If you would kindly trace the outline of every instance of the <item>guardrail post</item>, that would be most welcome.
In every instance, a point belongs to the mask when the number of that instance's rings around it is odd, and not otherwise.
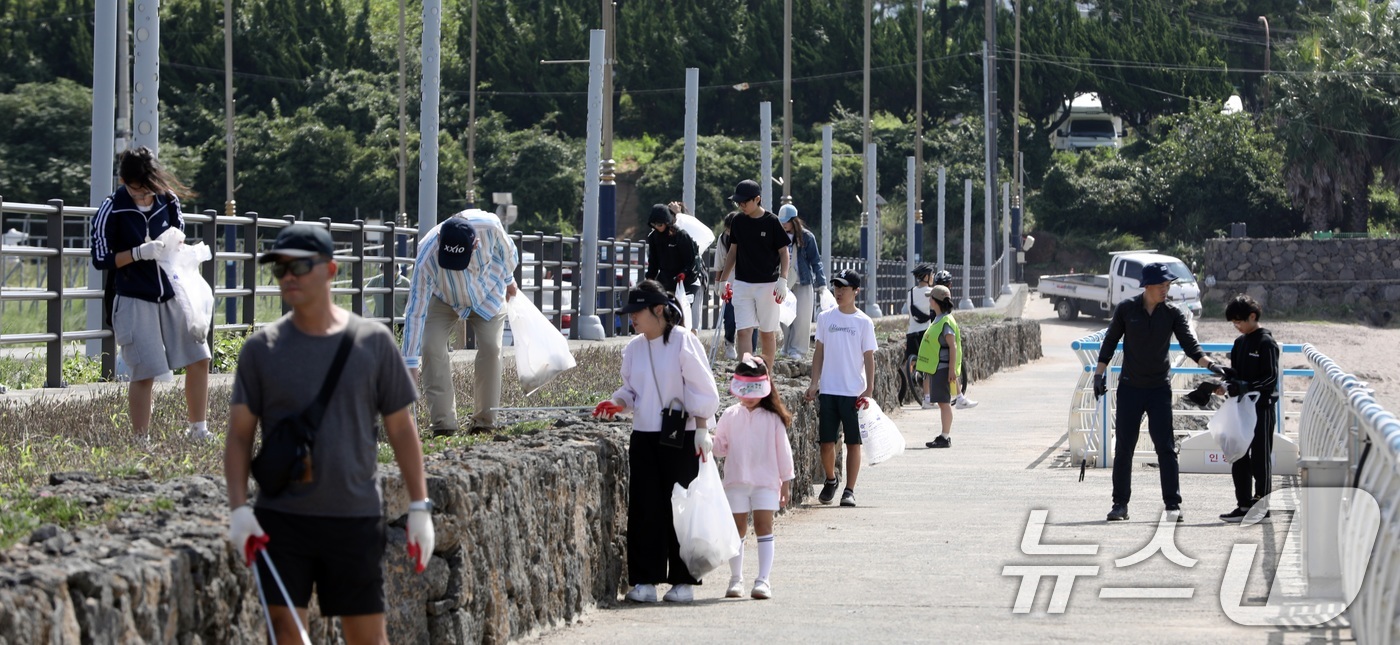
[[[210,219],[209,223],[204,224],[202,229],[204,242],[214,256],[211,261],[202,264],[201,273],[213,293],[216,286],[217,257],[218,245],[217,235],[218,231],[218,211],[209,209],[204,212]],[[208,349],[213,352],[214,346],[215,326],[212,321],[212,312],[206,340]]]
[[[388,326],[391,330],[395,329],[395,325],[397,314],[396,298],[398,271],[396,258],[397,240],[396,224],[391,218],[387,223],[387,230],[385,243],[381,247],[380,254],[387,257],[389,261],[381,265],[381,278],[390,291],[387,295],[387,306],[383,308],[388,312]]]
[[[364,275],[365,231],[364,229],[365,223],[363,219],[357,219],[353,222],[357,228],[352,238],[352,252],[356,259],[351,271],[352,277],[352,286],[356,289],[356,293],[352,295],[352,310],[362,317],[366,315],[364,300],[365,296]]]
[[[63,253],[63,201],[57,199],[47,201],[55,210],[47,215],[48,246],[55,251],[55,255],[48,257],[47,274],[48,290],[53,293],[53,298],[48,301],[47,312],[47,321],[48,333],[56,335],[48,344],[46,359],[46,388],[61,388],[66,386],[62,379],[63,353],[64,274],[62,265]]]
[[[250,221],[243,226],[244,252],[251,255],[250,259],[243,262],[243,289],[249,291],[248,295],[243,296],[243,318],[242,322],[246,329],[250,330],[254,329],[256,320],[256,303],[258,282],[257,265],[259,248],[258,239],[258,213],[251,211],[244,213]]]

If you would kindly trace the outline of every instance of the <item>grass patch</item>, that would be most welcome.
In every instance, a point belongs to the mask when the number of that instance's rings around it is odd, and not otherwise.
[[[0,488],[0,550],[6,549],[27,538],[37,528],[46,524],[53,524],[67,530],[106,523],[126,513],[146,514],[161,511],[174,511],[175,505],[173,500],[161,497],[145,500],[115,498],[92,504],[46,491],[34,492],[18,487],[9,486]]]

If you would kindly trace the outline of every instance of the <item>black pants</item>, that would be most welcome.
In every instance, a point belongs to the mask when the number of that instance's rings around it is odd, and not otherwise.
[[[679,555],[679,546],[673,523],[670,499],[674,483],[688,486],[698,473],[698,461],[694,448],[694,431],[686,431],[680,448],[660,446],[661,432],[634,432],[630,434],[629,461],[630,468],[627,537],[628,584],[701,584],[690,573]]]
[[[736,321],[734,309],[730,301],[723,303],[723,315],[724,335],[726,342],[732,344],[735,342],[736,327]]]
[[[1274,402],[1270,399],[1262,397],[1256,405],[1257,420],[1254,431],[1254,437],[1249,450],[1246,455],[1232,464],[1231,471],[1238,506],[1242,508],[1250,508],[1255,497],[1263,497],[1271,492],[1270,464],[1272,457],[1272,438],[1274,433],[1275,417]],[[1253,494],[1251,494],[1251,484],[1253,484]]]
[[[1174,443],[1171,402],[1171,387],[1141,388],[1122,386],[1117,389],[1117,403],[1115,419],[1116,437],[1113,471],[1113,503],[1126,505],[1130,502],[1132,468],[1143,415],[1147,414],[1150,438],[1153,442],[1158,459],[1163,502],[1168,507],[1179,506],[1181,502],[1179,486],[1179,465]]]

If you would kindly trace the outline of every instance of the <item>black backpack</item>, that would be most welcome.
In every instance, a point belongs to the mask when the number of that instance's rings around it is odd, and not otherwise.
[[[923,313],[914,305],[913,292],[917,287],[910,289],[909,294],[910,310],[910,314],[914,321],[921,324],[933,320],[934,316],[930,313],[927,314]]]

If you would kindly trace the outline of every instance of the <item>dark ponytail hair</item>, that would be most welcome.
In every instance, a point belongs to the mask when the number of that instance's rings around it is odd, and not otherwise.
[[[794,237],[793,244],[799,247],[805,247],[806,242],[804,233],[806,229],[805,224],[800,216],[795,216],[789,221],[793,226],[793,232]]]
[[[790,426],[793,417],[782,401],[775,383],[772,383],[770,376],[770,393],[758,403],[760,407],[779,416],[785,428]],[[768,375],[768,371],[765,365],[761,364],[751,366],[741,361],[735,366],[734,373],[737,376],[755,377]]]
[[[157,194],[174,196],[178,198],[180,194],[192,195],[192,192],[165,169],[156,158],[155,153],[145,146],[126,150],[122,155],[119,166],[119,176],[123,184],[139,184]]]
[[[664,323],[662,335],[663,344],[669,343],[669,337],[673,328],[683,322],[683,318],[678,301],[673,293],[665,291],[664,287],[657,281],[653,279],[647,279],[639,283],[636,289],[643,292],[658,293],[665,296],[668,302],[663,308],[661,317]],[[652,305],[648,310],[662,305]]]

